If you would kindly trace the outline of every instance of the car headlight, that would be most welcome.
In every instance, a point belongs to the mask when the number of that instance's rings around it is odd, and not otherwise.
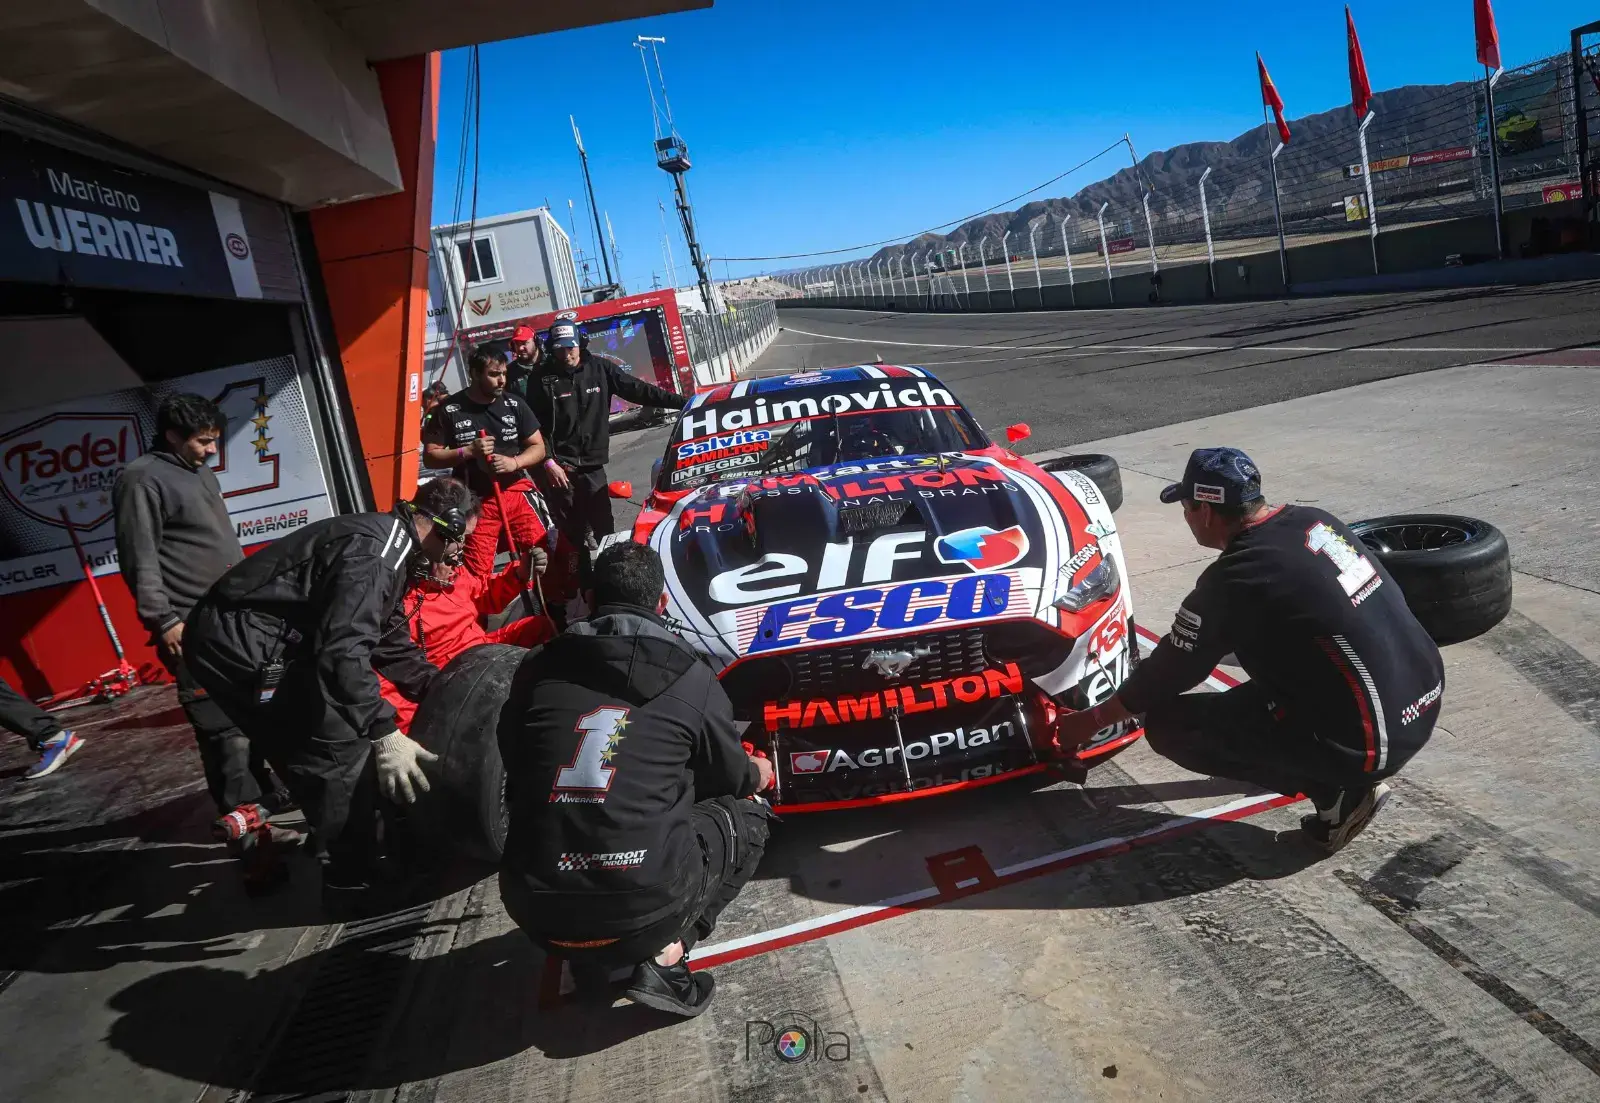
[[[1082,611],[1096,602],[1117,592],[1122,581],[1114,558],[1109,554],[1103,554],[1101,561],[1084,579],[1059,596],[1053,604],[1057,607],[1074,613]]]

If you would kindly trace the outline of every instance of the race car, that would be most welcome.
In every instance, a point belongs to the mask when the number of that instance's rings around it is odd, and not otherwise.
[[[1057,717],[1109,699],[1137,661],[1126,568],[1111,509],[1120,501],[1071,461],[1038,466],[992,440],[947,386],[925,369],[877,363],[742,381],[702,392],[682,411],[653,476],[654,488],[630,532],[615,536],[653,545],[665,564],[669,623],[717,669],[748,741],[776,764],[775,806],[784,811],[814,811],[894,801],[976,786],[1061,765],[1078,770],[1139,738],[1135,720],[1103,730],[1084,747],[1056,747]],[[1008,445],[1027,437],[1026,425],[1007,429]]]

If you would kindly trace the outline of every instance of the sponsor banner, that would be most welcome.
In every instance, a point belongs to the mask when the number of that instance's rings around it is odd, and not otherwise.
[[[1370,162],[1370,172],[1375,175],[1384,172],[1471,159],[1477,154],[1471,146],[1462,146],[1379,159]],[[1347,164],[1346,172],[1349,178],[1362,178],[1362,168],[1361,163]]]
[[[895,383],[883,382],[874,387],[858,384],[814,395],[800,393],[770,400],[760,394],[752,399],[727,400],[684,412],[678,423],[677,438],[685,442],[720,433],[828,416],[906,408],[956,408],[958,404],[951,392],[926,380],[896,380],[904,385],[897,388]]]
[[[956,704],[970,704],[1024,692],[1024,678],[1015,663],[1007,663],[1004,669],[917,684],[827,698],[766,702],[762,708],[766,729],[808,728],[818,725],[828,726],[882,719],[897,708],[907,715],[946,708]],[[796,765],[797,772],[806,772]]]
[[[1561,184],[1545,186],[1542,190],[1542,203],[1547,204],[1564,202],[1581,198],[1582,191],[1580,182],[1569,182]]]
[[[79,580],[82,572],[66,526],[75,529],[97,576],[118,572],[111,498],[113,486],[125,467],[149,448],[157,405],[169,394],[190,390],[215,399],[228,419],[227,431],[212,462],[242,544],[263,543],[333,514],[307,409],[292,358],[274,358],[72,401],[59,406],[0,414],[0,595]]]
[[[927,759],[937,759],[944,755],[963,755],[972,751],[988,752],[993,744],[1018,741],[1023,737],[1013,721],[1003,720],[988,727],[959,725],[950,730],[935,733],[919,738],[907,738],[904,743],[904,759],[907,764]],[[842,771],[870,770],[900,765],[901,743],[897,741],[881,745],[829,748],[789,752],[789,771],[791,775],[832,774]]]
[[[0,131],[0,279],[233,298],[263,298],[252,243],[239,200],[113,165]]]

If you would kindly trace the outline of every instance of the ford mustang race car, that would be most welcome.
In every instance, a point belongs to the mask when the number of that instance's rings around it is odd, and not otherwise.
[[[715,665],[749,741],[776,766],[775,806],[785,811],[818,810],[897,800],[978,785],[1063,764],[1078,767],[1127,745],[1141,734],[1132,721],[1100,732],[1083,748],[1055,747],[1057,717],[1107,700],[1137,660],[1123,553],[1103,487],[1068,464],[1035,465],[991,440],[949,389],[923,368],[872,364],[743,381],[702,392],[681,412],[631,538],[657,548],[666,568],[669,624]],[[1028,434],[1020,424],[1006,431],[1011,445]]]

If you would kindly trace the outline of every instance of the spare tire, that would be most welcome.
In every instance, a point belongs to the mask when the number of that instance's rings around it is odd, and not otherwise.
[[[408,734],[440,759],[425,766],[431,791],[420,795],[412,811],[422,839],[489,862],[498,862],[504,848],[508,823],[504,794],[505,778],[497,737],[500,716],[519,668],[532,651],[511,645],[487,644],[464,651],[441,670],[417,710]]]
[[[1512,605],[1512,579],[1508,543],[1499,529],[1480,519],[1451,515],[1418,514],[1389,516],[1353,522],[1348,527],[1385,566],[1406,598],[1407,605],[1436,642],[1442,645],[1464,641],[1482,635],[1506,617]]]
[[[1073,454],[1044,460],[1039,466],[1046,471],[1078,471],[1091,479],[1099,489],[1110,511],[1114,512],[1118,510],[1123,501],[1123,491],[1118,463],[1112,456],[1101,454]]]

